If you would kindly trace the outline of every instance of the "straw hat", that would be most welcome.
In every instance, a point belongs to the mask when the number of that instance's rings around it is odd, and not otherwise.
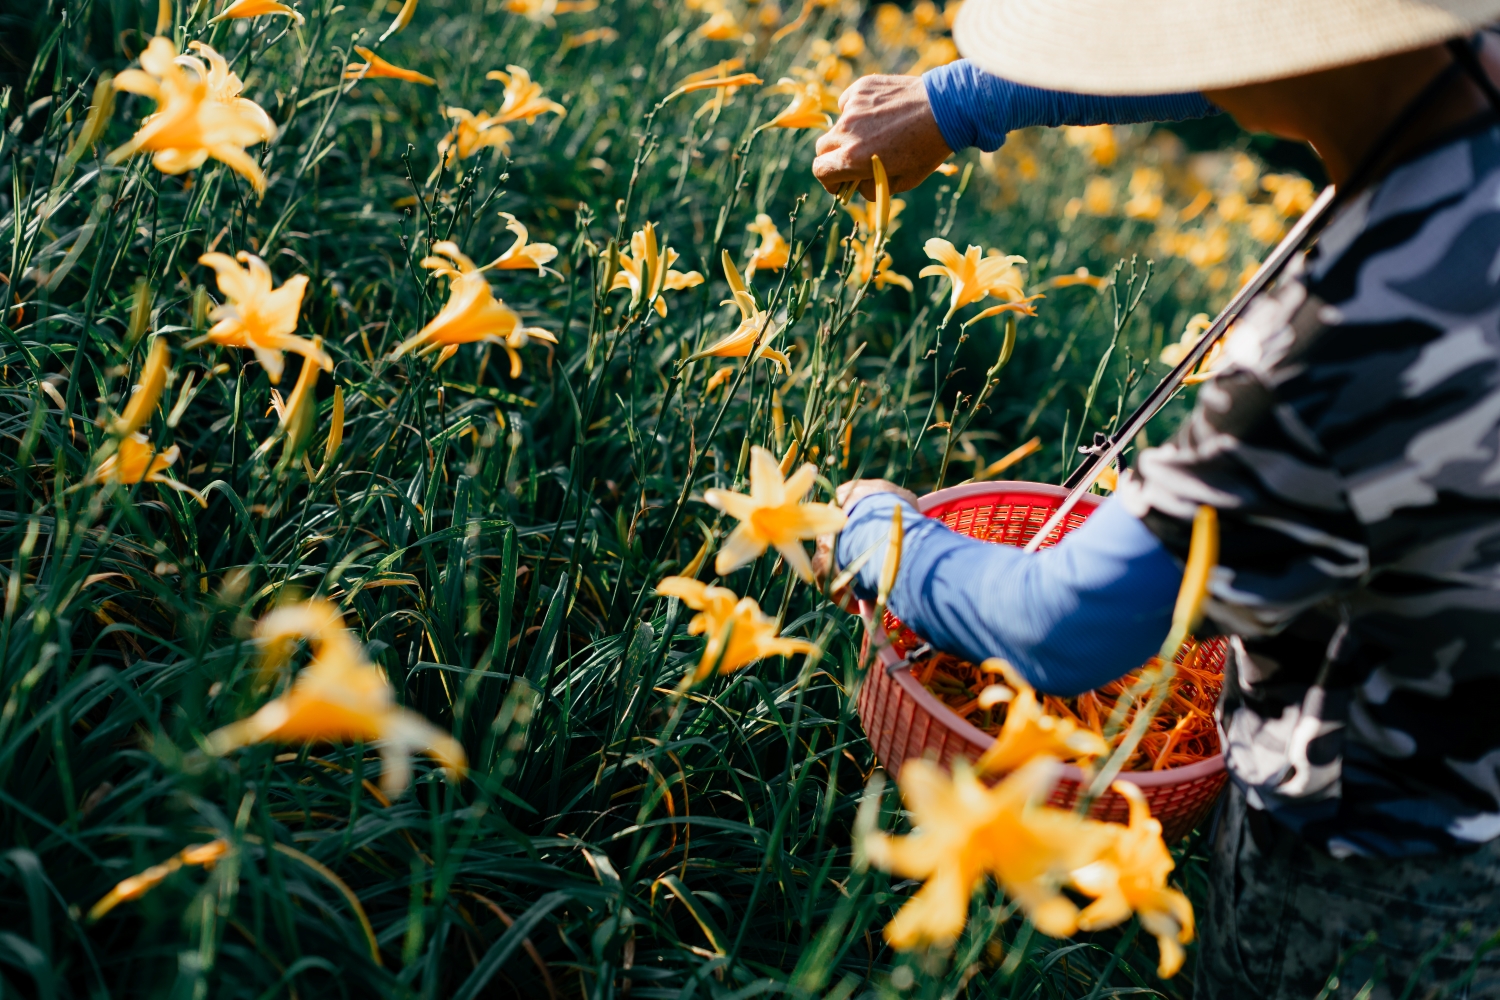
[[[1297,75],[1417,48],[1469,33],[1500,18],[1500,0],[966,0],[953,29],[958,49],[979,67],[1014,81],[1055,90],[1116,95],[1200,91]]]

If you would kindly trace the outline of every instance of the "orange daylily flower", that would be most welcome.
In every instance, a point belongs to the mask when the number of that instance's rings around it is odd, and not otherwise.
[[[157,406],[170,374],[170,352],[164,337],[157,336],[153,340],[138,383],[135,387],[123,413],[111,425],[111,432],[120,437],[128,437],[149,421]]]
[[[1164,346],[1158,358],[1164,364],[1174,367],[1186,358],[1212,324],[1212,319],[1205,313],[1199,313],[1190,318],[1178,342]],[[1201,383],[1213,377],[1224,362],[1226,346],[1233,331],[1232,327],[1207,351],[1194,372],[1183,378],[1183,384],[1189,385]]]
[[[648,221],[642,229],[632,234],[629,254],[618,254],[618,269],[608,290],[627,288],[631,291],[631,310],[635,309],[643,299],[663,317],[667,316],[667,306],[663,291],[668,290],[681,290],[697,286],[703,282],[703,276],[695,270],[684,273],[674,270],[672,266],[679,258],[678,253],[658,239],[655,224]]]
[[[305,275],[295,275],[273,290],[273,274],[262,259],[241,250],[234,258],[222,253],[208,253],[200,256],[199,263],[215,269],[218,287],[227,300],[210,311],[209,318],[216,321],[207,333],[207,339],[218,345],[252,350],[273,384],[279,384],[284,368],[284,352],[290,351],[305,356],[326,371],[332,371],[332,358],[310,340],[294,335],[308,279]],[[235,259],[248,265],[242,268]]]
[[[191,495],[203,506],[207,507],[207,500],[202,494],[164,472],[180,459],[180,448],[175,444],[161,452],[155,451],[145,434],[137,432],[121,439],[115,452],[101,462],[89,478],[89,482],[112,482],[122,484],[149,482],[159,484]]]
[[[504,0],[502,8],[512,13],[520,14],[534,21],[549,24],[554,23],[552,15],[559,14],[588,12],[597,9],[599,0]]]
[[[293,18],[299,25],[305,23],[305,17],[293,8],[276,0],[236,0],[215,17],[209,20],[210,25],[226,20],[271,15],[281,15]]]
[[[1067,142],[1071,145],[1084,148],[1094,163],[1101,167],[1107,167],[1113,164],[1118,157],[1119,147],[1114,128],[1107,124],[1088,126],[1067,126],[1063,129]]]
[[[157,110],[145,119],[133,138],[110,153],[107,162],[118,163],[143,150],[153,153],[153,165],[164,173],[179,174],[199,167],[210,157],[221,161],[246,178],[258,193],[263,193],[267,182],[261,169],[244,147],[270,140],[277,131],[266,112],[251,101],[238,97],[243,85],[218,52],[198,41],[189,46],[202,53],[208,64],[193,56],[178,56],[171,40],[156,36],[140,56],[141,69],[125,69],[113,79],[115,88],[150,97],[157,102]]]
[[[875,239],[866,241],[855,239],[851,240],[851,247],[855,260],[847,284],[851,287],[859,287],[872,280],[878,290],[892,283],[910,292],[914,288],[911,279],[889,270],[893,260],[889,253],[882,252],[877,264],[875,257]]]
[[[350,64],[345,71],[344,79],[391,78],[432,86],[436,84],[435,79],[415,71],[399,67],[382,58],[375,52],[365,47],[356,45],[354,50],[367,61],[361,64]]]
[[[1109,746],[1099,734],[1080,727],[1075,720],[1050,716],[1045,711],[1032,686],[1006,660],[990,659],[983,664],[984,670],[1001,674],[1009,686],[1009,695],[996,692],[990,696],[991,704],[1001,701],[1009,701],[1000,735],[974,766],[981,773],[1003,773],[1012,771],[1034,757],[1041,755],[1067,760],[1104,755],[1109,752]]]
[[[664,99],[664,103],[684,94],[707,89],[716,89],[715,94],[701,105],[694,115],[695,119],[711,111],[716,114],[731,101],[741,87],[762,84],[762,79],[753,73],[741,72],[745,63],[742,56],[723,60],[713,67],[692,73],[682,79],[674,90]]]
[[[546,329],[522,326],[519,315],[494,296],[484,272],[490,267],[478,267],[450,241],[441,241],[433,245],[434,255],[423,259],[422,266],[449,280],[449,298],[441,311],[419,332],[399,345],[392,355],[393,360],[421,346],[420,355],[440,350],[436,367],[445,362],[463,344],[483,341],[501,346],[510,357],[512,378],[519,377],[522,367],[519,349],[528,345],[532,338],[556,344],[556,337]]]
[[[790,374],[790,362],[785,354],[768,346],[780,334],[781,328],[771,316],[759,308],[743,281],[728,252],[721,251],[721,263],[732,292],[732,298],[724,303],[733,302],[740,311],[741,321],[735,330],[706,348],[691,355],[688,360],[696,360],[706,357],[746,357],[754,350],[756,358],[767,357],[780,365],[784,373]]]
[[[710,586],[690,577],[672,576],[662,580],[655,588],[659,594],[680,599],[691,608],[699,612],[688,622],[689,635],[705,635],[707,640],[698,666],[683,679],[684,688],[718,673],[728,673],[767,657],[812,653],[818,648],[810,641],[777,636],[777,622],[764,614],[755,600],[749,597],[741,598],[727,588]]]
[[[742,27],[733,13],[722,8],[713,12],[708,20],[697,29],[696,33],[706,39],[716,41],[729,41],[750,42],[754,37]]]
[[[608,27],[596,27],[574,34],[566,34],[562,40],[561,51],[566,52],[592,44],[601,42],[607,44],[611,43],[619,38],[619,33],[616,29]]]
[[[1277,212],[1286,217],[1300,215],[1310,207],[1315,199],[1314,189],[1311,181],[1303,177],[1285,174],[1267,174],[1260,179],[1262,188],[1273,195],[1272,205]]]
[[[1049,289],[1079,286],[1088,286],[1097,291],[1101,291],[1110,284],[1110,279],[1102,276],[1093,276],[1086,267],[1080,267],[1070,274],[1055,276],[1044,281],[1039,287],[1043,289]]]
[[[783,111],[758,129],[775,128],[801,129],[806,128],[830,128],[833,123],[828,112],[838,111],[838,97],[815,75],[806,71],[795,71],[802,78],[782,77],[770,92],[792,94],[792,101]]]
[[[991,250],[988,256],[981,257],[981,247],[971,244],[961,256],[951,242],[938,238],[926,240],[924,248],[928,256],[939,263],[926,266],[919,273],[919,277],[938,276],[948,278],[951,284],[950,308],[942,320],[945,324],[959,308],[990,296],[1006,299],[1006,306],[984,311],[974,320],[1008,309],[1032,314],[1028,304],[1031,300],[1024,295],[1021,273],[1014,265],[1027,262],[1023,256],[1003,255],[997,250]]]
[[[758,235],[761,239],[760,245],[753,250],[746,271],[746,280],[753,279],[754,273],[759,269],[774,271],[780,270],[788,263],[790,255],[790,247],[769,215],[760,212],[752,223],[746,226],[747,231]]]
[[[1111,786],[1129,802],[1129,823],[1127,827],[1112,826],[1115,835],[1108,851],[1100,859],[1070,873],[1072,886],[1095,900],[1078,917],[1079,930],[1092,931],[1114,926],[1137,913],[1143,927],[1157,939],[1160,951],[1158,975],[1165,979],[1177,974],[1185,958],[1184,946],[1194,938],[1194,913],[1190,902],[1183,893],[1167,886],[1167,878],[1175,865],[1162,838],[1161,822],[1152,818],[1143,791],[1130,781],[1119,780]]]
[[[437,151],[446,166],[451,166],[457,159],[466,159],[489,147],[497,147],[503,152],[508,152],[510,141],[515,137],[498,119],[482,113],[478,116],[464,108],[450,107],[445,110],[446,116],[454,120],[453,128],[437,143]]]
[[[521,223],[511,213],[501,212],[499,216],[507,222],[505,228],[517,237],[516,242],[488,266],[497,270],[512,269],[529,269],[535,267],[540,275],[549,269],[544,266],[558,255],[557,246],[546,243],[529,243],[529,233],[525,225]]]
[[[836,505],[821,503],[803,503],[802,499],[815,483],[817,473],[814,464],[804,464],[788,478],[784,479],[777,459],[771,452],[757,446],[750,450],[750,493],[746,495],[723,489],[708,489],[704,495],[705,502],[739,521],[716,557],[715,570],[721,577],[747,564],[764,553],[768,547],[775,547],[799,576],[810,583],[813,579],[811,563],[802,544],[804,540],[839,531],[845,523],[845,515]]]
[[[90,909],[87,917],[90,922],[97,921],[121,903],[138,899],[157,886],[173,873],[186,865],[210,867],[228,853],[229,845],[225,839],[219,838],[212,841],[188,846],[161,864],[152,866],[135,875],[122,880]]]
[[[566,109],[561,105],[544,97],[541,85],[531,80],[528,70],[516,65],[507,65],[508,72],[492,71],[486,74],[486,79],[500,81],[506,84],[501,107],[492,118],[493,122],[506,123],[524,119],[528,124],[532,124],[538,116],[545,113],[566,114]]]
[[[410,783],[410,754],[421,751],[440,761],[449,780],[458,780],[466,771],[466,756],[461,744],[417,713],[397,706],[392,688],[380,669],[367,660],[362,646],[344,626],[339,611],[327,601],[317,600],[280,607],[267,615],[255,626],[254,637],[266,646],[263,669],[280,669],[298,639],[307,638],[314,657],[298,674],[289,691],[269,702],[249,717],[210,733],[207,744],[217,756],[259,742],[306,744],[325,741],[382,741],[383,766],[381,786],[389,795],[399,794]]]

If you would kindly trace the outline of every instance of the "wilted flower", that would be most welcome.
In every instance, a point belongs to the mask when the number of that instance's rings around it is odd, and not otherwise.
[[[221,838],[211,841],[186,847],[163,863],[155,865],[121,881],[92,907],[88,914],[89,921],[96,921],[121,903],[138,899],[157,886],[173,873],[186,865],[210,867],[228,853],[229,847],[227,840]]]
[[[170,39],[156,36],[140,56],[142,69],[125,69],[113,79],[115,88],[150,97],[157,102],[157,110],[145,119],[133,138],[109,154],[108,162],[117,163],[141,151],[153,152],[153,165],[166,174],[178,174],[194,169],[211,157],[225,163],[248,180],[257,192],[265,191],[265,176],[244,147],[271,139],[277,130],[263,109],[238,95],[243,85],[217,52],[199,41],[190,45],[210,61],[207,67],[197,57],[178,56]]]
[[[715,570],[722,577],[761,556],[768,547],[775,547],[794,571],[805,581],[813,580],[811,563],[802,545],[802,541],[841,530],[846,520],[843,512],[831,504],[800,502],[816,481],[816,467],[806,463],[784,481],[779,462],[771,452],[757,446],[750,449],[750,495],[719,489],[705,490],[704,501],[740,521],[716,557]]]
[[[801,78],[784,77],[768,92],[792,94],[792,100],[784,110],[759,128],[788,128],[792,129],[815,128],[827,129],[833,125],[829,112],[838,110],[838,98],[816,75],[805,70],[794,70]]]
[[[101,462],[90,477],[90,482],[111,482],[125,484],[147,482],[156,483],[192,495],[202,506],[207,506],[207,500],[200,493],[164,472],[180,459],[180,448],[175,444],[161,452],[155,451],[145,434],[137,432],[121,439],[115,452]]]
[[[689,635],[704,635],[708,638],[696,669],[684,679],[684,686],[706,679],[716,672],[728,673],[769,656],[787,656],[815,651],[816,645],[805,640],[777,636],[777,622],[764,614],[755,600],[749,597],[740,598],[727,588],[707,585],[690,577],[672,576],[662,580],[655,588],[660,595],[678,598],[698,612],[688,624]]]
[[[984,669],[1002,674],[1010,688],[1009,702],[1000,734],[975,765],[980,773],[1003,773],[1011,771],[1039,754],[1065,760],[1103,755],[1109,751],[1109,746],[1099,734],[1080,727],[1075,720],[1050,716],[1044,710],[1033,687],[1005,660],[991,659],[984,662]]]
[[[540,275],[548,270],[544,265],[556,258],[558,252],[556,246],[548,243],[530,243],[528,229],[510,213],[500,212],[500,217],[506,221],[506,229],[517,237],[516,242],[488,266],[495,269],[529,269],[535,267]]]
[[[437,150],[445,165],[451,166],[457,159],[467,159],[487,147],[496,147],[506,153],[514,136],[497,118],[482,114],[477,115],[463,108],[451,107],[444,113],[454,121],[453,129],[438,142]]]
[[[751,280],[758,269],[774,271],[782,269],[788,262],[791,249],[769,215],[760,212],[756,217],[754,222],[746,226],[746,230],[757,235],[762,239],[760,245],[754,249],[747,266],[746,278]]]
[[[519,376],[522,366],[518,349],[527,345],[531,337],[556,344],[555,336],[543,328],[522,328],[519,315],[494,296],[484,272],[489,268],[478,267],[449,240],[433,244],[434,256],[423,258],[422,266],[449,280],[449,298],[441,311],[422,330],[399,345],[391,356],[397,358],[420,346],[422,355],[440,349],[436,368],[453,355],[462,344],[484,341],[502,346],[510,357],[512,378]]]
[[[136,385],[123,413],[111,425],[111,432],[120,437],[127,437],[148,422],[155,411],[170,374],[170,352],[164,337],[159,336],[154,338],[140,377],[140,382]]]
[[[695,270],[684,273],[671,269],[679,257],[678,253],[658,240],[654,223],[649,222],[631,236],[629,255],[622,253],[618,256],[619,269],[615,274],[609,291],[624,288],[630,289],[632,310],[641,303],[643,295],[648,305],[653,305],[659,315],[665,317],[667,313],[667,304],[662,292],[666,290],[680,290],[697,286],[703,282],[703,276]]]
[[[354,50],[367,61],[361,64],[350,64],[345,70],[345,79],[392,78],[427,85],[435,85],[436,81],[430,77],[415,71],[399,67],[382,58],[373,51],[365,47],[356,45]]]
[[[1030,312],[1026,305],[1030,301],[1024,294],[1021,273],[1014,265],[1027,262],[1023,256],[1003,255],[992,249],[987,256],[981,257],[981,247],[971,244],[961,256],[951,242],[940,238],[931,238],[923,245],[927,255],[939,263],[926,266],[919,273],[919,277],[938,276],[947,278],[951,284],[950,307],[942,321],[946,323],[959,308],[991,296],[1004,299],[1008,306],[1024,312]]]
[[[734,331],[702,350],[690,356],[688,360],[695,360],[705,357],[746,357],[753,351],[756,358],[767,357],[781,366],[784,372],[790,374],[790,363],[785,354],[769,346],[772,340],[781,333],[781,328],[770,315],[759,308],[753,296],[746,287],[728,252],[721,251],[721,263],[732,292],[732,301],[741,313],[741,321]]]
[[[235,0],[225,10],[207,23],[211,25],[225,20],[270,15],[284,15],[292,18],[299,24],[306,23],[303,15],[287,5],[276,0]]]
[[[1113,843],[1101,859],[1070,873],[1072,887],[1096,899],[1079,914],[1078,928],[1087,932],[1107,928],[1128,919],[1132,912],[1138,914],[1142,926],[1156,937],[1160,950],[1158,976],[1169,978],[1178,972],[1186,955],[1182,946],[1193,941],[1194,917],[1192,906],[1184,894],[1166,885],[1168,875],[1176,867],[1164,842],[1160,821],[1152,818],[1142,790],[1130,781],[1117,781],[1111,786],[1129,802],[1129,826],[1113,826]]]
[[[289,278],[278,288],[272,288],[273,277],[269,267],[258,257],[241,250],[235,257],[249,266],[243,268],[225,253],[208,253],[201,256],[199,262],[216,270],[218,288],[228,301],[211,309],[208,317],[217,322],[207,333],[207,338],[218,345],[252,350],[273,384],[279,384],[284,368],[284,351],[303,355],[327,371],[332,371],[332,358],[311,341],[294,335],[308,278],[302,274]]]
[[[507,65],[508,72],[490,70],[485,78],[506,83],[501,107],[490,120],[496,123],[505,123],[524,120],[531,125],[539,115],[546,113],[566,115],[566,109],[561,105],[544,97],[541,85],[531,80],[528,70],[516,65]]]
[[[382,741],[382,787],[388,794],[399,794],[410,782],[410,753],[424,751],[441,762],[450,781],[462,776],[466,768],[466,754],[458,742],[418,714],[395,705],[393,690],[380,669],[366,660],[363,647],[343,625],[338,609],[324,600],[280,607],[262,618],[255,628],[255,638],[266,645],[264,668],[279,669],[299,637],[308,639],[314,659],[299,672],[290,690],[245,719],[219,729],[207,737],[212,752],[220,755],[258,742],[309,743],[328,741]]]

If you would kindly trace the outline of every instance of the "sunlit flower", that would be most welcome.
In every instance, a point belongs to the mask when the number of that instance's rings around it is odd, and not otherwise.
[[[211,25],[226,20],[271,15],[284,15],[292,18],[299,24],[305,23],[304,16],[289,6],[276,0],[235,0],[225,10],[207,23]]]
[[[599,0],[504,0],[502,7],[507,11],[523,15],[534,21],[551,24],[553,14],[581,13],[596,10]]]
[[[592,44],[599,43],[609,44],[619,38],[619,33],[616,29],[609,27],[596,27],[577,33],[566,34],[562,41],[561,50],[566,52]]]
[[[1165,883],[1175,865],[1164,842],[1160,821],[1152,818],[1142,790],[1130,781],[1116,781],[1112,787],[1129,802],[1129,826],[1112,826],[1116,836],[1103,858],[1071,873],[1072,886],[1095,900],[1079,914],[1078,929],[1092,931],[1114,926],[1137,913],[1143,928],[1156,937],[1160,950],[1158,974],[1166,979],[1178,972],[1186,955],[1182,946],[1192,941],[1194,934],[1193,908],[1184,894]]]
[[[1110,167],[1118,157],[1119,149],[1114,129],[1109,123],[1090,126],[1068,126],[1063,129],[1068,144],[1084,148],[1094,163],[1101,167]]]
[[[834,49],[840,57],[847,59],[855,59],[864,54],[866,50],[866,46],[863,36],[856,30],[851,28],[845,30],[834,42]]]
[[[716,557],[715,570],[722,577],[761,556],[768,547],[775,547],[799,576],[809,582],[813,579],[811,563],[802,545],[802,541],[841,530],[846,520],[843,512],[832,504],[800,502],[816,481],[816,467],[806,463],[784,481],[778,460],[771,452],[757,446],[751,448],[749,496],[718,488],[705,491],[704,501],[740,521]]]
[[[788,262],[790,254],[790,247],[769,215],[760,212],[756,217],[754,222],[746,226],[746,230],[761,237],[760,245],[754,249],[747,266],[746,280],[753,278],[755,272],[760,269],[775,271],[782,269]]]
[[[1045,712],[1032,686],[1006,661],[992,658],[984,663],[985,670],[1001,673],[1010,689],[1009,695],[1004,699],[1009,701],[1001,731],[994,743],[980,758],[975,767],[982,773],[1003,773],[1011,771],[1039,754],[1066,760],[1103,755],[1109,751],[1108,745],[1099,734],[1081,727],[1072,719],[1053,717]]]
[[[495,269],[525,269],[536,268],[540,274],[548,270],[544,265],[556,258],[558,251],[555,245],[544,243],[530,243],[528,229],[510,213],[500,212],[500,217],[506,221],[506,229],[517,237],[516,242],[488,266]]]
[[[1249,206],[1248,201],[1243,194],[1236,191],[1222,195],[1215,204],[1215,212],[1225,222],[1243,221],[1248,216]]]
[[[878,833],[867,836],[862,847],[873,865],[906,878],[920,878],[926,881],[885,928],[886,941],[899,949],[951,944],[963,930],[972,893],[985,874],[993,874],[1041,932],[1066,937],[1076,929],[1078,909],[1060,890],[1069,873],[1101,856],[1111,838],[1104,825],[1043,804],[1057,778],[1058,763],[1048,758],[1036,758],[993,787],[986,787],[959,757],[950,776],[929,760],[915,759],[904,762],[899,779],[902,796],[913,819],[914,833],[901,838]]]
[[[1184,224],[1201,215],[1212,203],[1213,199],[1211,193],[1205,189],[1199,191],[1194,197],[1177,215],[1178,224]]]
[[[680,290],[697,286],[703,282],[703,276],[695,270],[684,273],[671,268],[679,257],[678,253],[658,240],[654,223],[649,222],[631,236],[630,254],[620,253],[618,257],[619,270],[615,274],[609,291],[627,287],[631,293],[631,309],[635,309],[644,297],[648,305],[653,305],[660,316],[667,316],[667,306],[663,290]]]
[[[1082,207],[1091,215],[1104,216],[1113,213],[1115,206],[1115,187],[1111,181],[1103,177],[1093,177],[1086,186],[1082,200]]]
[[[532,80],[527,70],[517,65],[507,65],[508,72],[491,71],[486,74],[486,79],[506,83],[501,107],[491,119],[496,122],[505,123],[524,120],[531,125],[539,115],[546,113],[565,115],[567,110],[556,102],[544,97],[542,86]]]
[[[1281,215],[1273,205],[1256,204],[1250,207],[1247,213],[1247,229],[1252,238],[1260,242],[1269,244],[1279,241],[1286,230]]]
[[[526,347],[532,338],[556,344],[556,337],[546,329],[522,327],[519,315],[494,296],[485,274],[486,268],[478,267],[449,240],[433,244],[434,256],[423,258],[422,266],[449,280],[449,298],[441,311],[422,330],[399,345],[391,356],[396,359],[418,347],[422,356],[435,350],[441,351],[435,367],[442,365],[463,344],[483,341],[501,346],[510,357],[512,378],[518,377],[522,369],[519,348]]]
[[[1110,284],[1110,278],[1092,275],[1085,267],[1080,267],[1071,273],[1052,277],[1043,282],[1039,287],[1043,289],[1050,289],[1077,286],[1087,286],[1097,291],[1101,291]]]
[[[728,252],[722,251],[721,262],[732,293],[732,301],[740,311],[741,321],[734,331],[702,350],[690,356],[689,361],[707,357],[746,357],[753,351],[756,358],[766,357],[779,364],[785,373],[790,373],[790,363],[786,355],[769,345],[782,331],[782,326],[772,317],[758,307],[753,296],[746,287]]]
[[[707,585],[690,577],[672,576],[662,580],[655,589],[663,596],[676,597],[698,612],[688,623],[689,635],[705,635],[707,640],[697,667],[684,681],[685,686],[705,679],[716,673],[728,673],[770,656],[787,656],[815,651],[816,645],[805,640],[779,637],[776,621],[764,614],[755,600],[749,597],[740,598],[728,588]]]
[[[89,921],[97,921],[122,902],[133,901],[140,898],[163,882],[170,875],[185,866],[205,866],[210,867],[228,853],[229,847],[227,840],[221,838],[211,841],[186,847],[163,863],[155,865],[121,881],[92,907],[88,914]]]
[[[345,79],[390,78],[427,85],[435,85],[436,81],[430,77],[415,71],[399,67],[382,58],[373,51],[365,47],[356,45],[354,50],[367,61],[361,64],[350,64],[345,70]]]
[[[905,16],[901,8],[893,3],[882,3],[876,10],[874,21],[877,37],[883,47],[890,48],[899,47],[903,42],[905,34]]]
[[[940,238],[931,238],[923,245],[927,255],[938,263],[926,266],[919,273],[920,277],[936,276],[947,278],[951,284],[950,307],[942,321],[946,323],[959,308],[991,296],[1004,299],[1008,305],[1025,307],[1028,300],[1024,293],[1021,273],[1014,264],[1027,262],[1024,257],[1000,254],[998,250],[991,250],[988,256],[981,257],[981,247],[971,244],[961,256],[951,242]]]
[[[137,432],[121,439],[115,452],[101,462],[90,477],[90,482],[110,482],[122,484],[134,484],[144,482],[156,483],[192,495],[202,506],[207,506],[207,501],[200,493],[167,474],[166,470],[180,459],[180,448],[175,444],[161,452],[155,451],[145,434]]]
[[[694,115],[695,119],[711,111],[715,116],[730,102],[741,87],[762,84],[761,78],[752,73],[741,72],[745,63],[743,58],[737,57],[719,63],[708,69],[695,72],[683,78],[665,100],[669,101],[684,94],[712,88],[716,92],[698,108]]]
[[[1161,193],[1164,182],[1164,177],[1161,171],[1152,167],[1141,166],[1135,169],[1128,186],[1131,197],[1123,207],[1124,213],[1127,217],[1154,221],[1161,213],[1164,203]]]
[[[484,114],[477,115],[463,108],[451,107],[446,109],[446,116],[454,120],[453,129],[437,143],[437,151],[446,165],[451,166],[455,160],[469,158],[487,147],[497,147],[503,152],[508,152],[510,141],[515,137],[498,119]]]
[[[284,352],[291,351],[312,360],[326,371],[332,371],[332,358],[307,339],[294,335],[308,278],[302,274],[289,278],[278,288],[272,288],[273,277],[269,267],[258,257],[241,250],[235,257],[249,266],[241,268],[234,258],[222,253],[206,253],[199,258],[199,263],[213,268],[217,275],[217,285],[227,301],[209,311],[209,318],[216,321],[207,333],[207,338],[218,345],[252,350],[273,384],[279,384],[284,368]]]
[[[1162,363],[1174,367],[1184,359],[1201,338],[1204,332],[1212,325],[1212,321],[1206,313],[1199,313],[1191,317],[1182,334],[1178,343],[1168,345],[1162,349],[1159,358]]]
[[[423,751],[441,762],[450,781],[463,776],[467,757],[460,743],[418,714],[395,705],[394,692],[381,670],[366,659],[362,646],[344,626],[338,610],[324,600],[280,607],[262,618],[255,628],[255,638],[266,645],[265,668],[278,670],[299,638],[306,638],[314,657],[298,674],[289,691],[270,702],[249,717],[211,733],[207,739],[212,752],[219,755],[259,742],[304,744],[327,741],[380,741],[384,765],[380,785],[389,794],[398,794],[410,783],[410,753]]]
[[[847,283],[851,287],[859,287],[871,279],[878,290],[892,284],[903,288],[910,292],[914,288],[910,279],[890,270],[892,259],[890,253],[882,252],[877,265],[875,258],[875,242],[873,238],[867,241],[851,240],[851,247],[854,257],[854,263]]]
[[[1286,217],[1299,215],[1309,209],[1315,199],[1313,184],[1310,180],[1295,175],[1277,174],[1266,174],[1260,181],[1262,188],[1273,195],[1273,206],[1277,212]]]
[[[709,20],[699,27],[696,33],[705,39],[717,41],[731,41],[748,42],[753,40],[753,36],[742,27],[734,14],[726,9],[719,9],[711,14]]]
[[[879,218],[878,206],[870,203],[857,204],[852,201],[844,207],[856,224],[856,234],[866,237],[870,236]],[[898,197],[890,201],[889,213],[887,219],[887,235],[899,228],[895,221],[906,206],[906,202]]]
[[[784,77],[768,92],[791,94],[792,100],[785,109],[760,128],[788,128],[792,129],[815,128],[826,129],[832,127],[832,119],[828,112],[838,111],[838,96],[828,89],[826,85],[812,73],[794,70],[802,78]]]
[[[162,393],[170,374],[170,352],[164,337],[159,336],[153,339],[140,378],[122,414],[111,425],[110,431],[118,437],[129,436],[149,421],[156,410]]]
[[[157,110],[145,119],[133,138],[109,154],[108,162],[117,163],[141,151],[153,153],[153,165],[164,173],[179,174],[200,166],[210,157],[221,161],[246,178],[257,192],[264,192],[266,181],[263,172],[244,147],[270,140],[277,130],[263,109],[238,95],[243,85],[218,53],[199,41],[190,45],[208,59],[209,66],[192,56],[178,57],[170,39],[156,36],[141,55],[141,69],[125,69],[113,79],[115,88],[150,97],[157,102]]]
[[[953,40],[948,37],[937,37],[923,40],[917,47],[918,57],[905,71],[907,75],[920,75],[930,69],[950,63],[958,59],[960,54]]]

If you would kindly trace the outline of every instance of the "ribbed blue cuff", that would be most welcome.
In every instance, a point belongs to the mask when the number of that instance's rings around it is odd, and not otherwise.
[[[922,78],[937,125],[948,146],[957,152],[975,145],[986,152],[1000,148],[1009,131],[1032,126],[1123,124],[1152,121],[1176,121],[1218,114],[1219,110],[1198,93],[1113,97],[1046,90],[1015,83],[984,72],[965,59],[928,70]]]

